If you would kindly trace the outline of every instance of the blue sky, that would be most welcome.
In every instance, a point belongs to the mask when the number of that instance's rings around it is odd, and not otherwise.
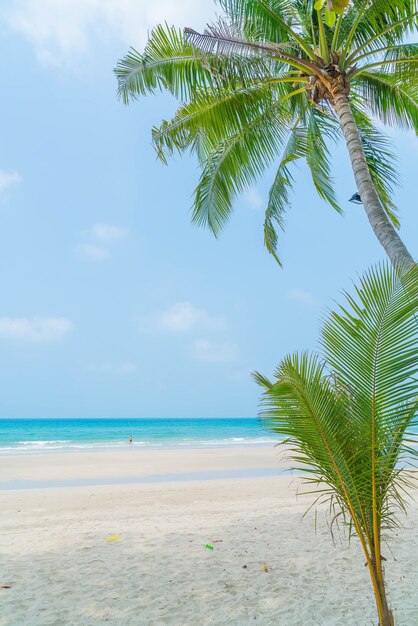
[[[346,201],[356,189],[344,147],[335,152],[335,183],[346,212],[343,219],[317,197],[304,167],[298,169],[293,203],[280,246],[285,269],[281,271],[262,246],[263,209],[273,172],[236,202],[236,212],[219,240],[190,224],[190,206],[199,171],[193,158],[174,159],[167,168],[157,161],[150,140],[150,129],[173,112],[176,104],[166,95],[146,98],[128,107],[118,102],[112,69],[131,44],[142,49],[148,29],[162,21],[199,28],[215,14],[210,2],[186,0],[180,4],[157,0],[13,0],[0,8],[2,99],[0,158],[0,365],[1,417],[92,417],[251,416],[257,413],[259,393],[249,374],[256,368],[269,376],[285,352],[315,347],[322,314],[359,273],[384,256],[360,208]],[[418,219],[416,202],[417,152],[415,136],[390,130],[399,155],[403,186],[396,196],[402,219],[401,234],[413,254],[418,255]]]

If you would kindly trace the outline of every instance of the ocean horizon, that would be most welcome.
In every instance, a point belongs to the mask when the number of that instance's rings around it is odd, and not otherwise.
[[[89,450],[110,448],[117,449],[125,447],[150,448],[186,448],[261,445],[277,441],[278,436],[264,428],[259,418],[243,417],[233,418],[52,418],[0,418],[0,454],[29,453],[53,451]]]

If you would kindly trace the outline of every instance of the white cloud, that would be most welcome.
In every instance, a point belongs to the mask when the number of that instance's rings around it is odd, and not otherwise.
[[[123,228],[109,224],[103,223],[97,223],[92,226],[91,231],[93,237],[101,242],[110,242],[119,240],[123,238],[127,235],[128,231],[126,228]]]
[[[33,317],[34,318],[14,318],[2,317],[0,320],[0,338],[5,338],[24,341],[35,342],[48,342],[58,340],[66,336],[75,328],[73,323],[70,320],[63,318]]]
[[[113,225],[104,223],[96,223],[88,230],[83,233],[83,236],[91,241],[83,242],[76,246],[75,251],[79,256],[94,261],[102,261],[111,257],[109,248],[112,244],[121,240],[128,234],[128,229]]]
[[[208,362],[228,362],[233,361],[236,357],[236,347],[230,344],[224,343],[213,343],[207,339],[199,339],[194,342],[193,350],[194,348],[194,355],[198,360]]]
[[[10,171],[0,170],[0,192],[4,191],[10,187],[17,184],[21,183],[23,179],[20,174],[15,171]]]
[[[195,328],[220,328],[224,326],[224,321],[220,318],[209,315],[207,311],[195,307],[189,302],[180,302],[171,306],[165,311],[160,314],[157,325],[161,329],[173,332],[182,332],[189,331]]]
[[[249,205],[252,209],[260,209],[263,205],[263,199],[257,188],[254,186],[250,186],[247,190],[244,197]]]
[[[105,248],[96,245],[85,243],[76,246],[76,253],[83,257],[93,261],[102,261],[110,257],[109,251]]]
[[[306,306],[318,306],[318,301],[312,293],[304,289],[300,288],[296,288],[288,291],[288,298],[295,301],[305,305]]]
[[[178,3],[170,0],[9,0],[0,11],[0,17],[10,28],[19,33],[34,45],[39,61],[48,65],[76,64],[82,57],[87,58],[97,46],[97,37],[106,43],[112,38],[141,49],[144,46],[149,30],[159,23],[166,21],[170,24],[199,28],[207,21],[213,20],[214,12],[213,4],[203,0],[182,0]]]

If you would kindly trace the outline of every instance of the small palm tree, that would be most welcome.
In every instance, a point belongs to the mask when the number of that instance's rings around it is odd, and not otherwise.
[[[396,508],[404,509],[403,493],[410,482],[410,473],[400,467],[401,460],[417,456],[417,450],[408,446],[412,437],[408,430],[417,423],[418,401],[418,381],[414,377],[418,370],[418,327],[415,317],[418,311],[418,269],[411,270],[402,282],[394,269],[385,265],[367,273],[356,289],[356,297],[347,296],[348,305],[331,313],[323,328],[321,339],[322,355],[296,354],[286,357],[277,369],[273,383],[257,373],[255,377],[264,388],[264,407],[262,418],[268,427],[286,438],[293,458],[301,464],[298,468],[308,473],[308,481],[315,483],[321,495],[329,498],[342,513],[352,533],[357,534],[365,554],[375,595],[380,626],[391,626],[395,623],[387,603],[381,553],[382,531],[396,526]]]
[[[346,0],[218,0],[227,17],[200,34],[188,27],[182,32],[172,27],[159,26],[153,31],[143,55],[132,49],[116,66],[120,97],[126,102],[153,91],[166,89],[182,102],[174,117],[153,130],[153,142],[162,161],[175,151],[193,150],[199,158],[202,172],[194,197],[193,222],[208,226],[216,236],[230,215],[234,198],[260,177],[268,166],[277,162],[278,168],[270,191],[264,226],[265,245],[277,260],[277,226],[282,228],[293,181],[291,166],[300,158],[307,162],[318,194],[340,213],[330,172],[331,150],[336,141],[344,137],[350,156],[358,191],[355,196],[363,205],[375,234],[395,267],[409,269],[415,262],[397,233],[399,224],[391,194],[397,179],[397,169],[388,144],[375,122],[418,130],[418,44],[404,42],[417,20],[417,0],[355,0],[345,12]]]

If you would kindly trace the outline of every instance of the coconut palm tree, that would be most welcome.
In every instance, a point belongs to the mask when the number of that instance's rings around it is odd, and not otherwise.
[[[269,166],[276,163],[277,169],[271,188],[264,221],[264,241],[269,250],[279,262],[277,226],[284,228],[284,217],[289,204],[289,191],[293,185],[292,164],[303,158],[310,169],[317,193],[340,213],[330,169],[334,145],[341,137],[346,141],[358,190],[353,199],[362,203],[374,231],[392,263],[399,268],[411,268],[415,262],[397,233],[399,224],[391,194],[397,182],[397,168],[386,139],[381,133],[378,123],[418,130],[418,44],[405,42],[417,19],[417,0],[356,0],[344,11],[347,0],[334,0],[333,6],[339,13],[330,11],[329,2],[308,0],[218,0],[226,16],[200,34],[188,27],[182,32],[166,25],[155,28],[142,55],[133,49],[116,66],[119,94],[126,103],[148,93],[166,89],[182,103],[172,119],[153,129],[153,140],[159,156],[164,162],[175,151],[182,153],[189,149],[197,154],[202,171],[194,196],[193,222],[208,226],[216,236],[228,220],[235,197],[255,182]]]
[[[411,473],[401,467],[401,463],[418,455],[416,449],[408,446],[413,436],[408,430],[417,423],[418,401],[418,382],[415,376],[418,371],[418,327],[415,317],[418,311],[418,271],[416,266],[400,279],[396,271],[387,264],[366,273],[356,289],[354,297],[347,295],[348,304],[331,313],[322,330],[320,354],[296,354],[285,357],[277,369],[274,383],[256,373],[257,380],[264,388],[264,407],[261,416],[267,426],[287,439],[291,457],[297,460],[300,469],[307,473],[308,481],[317,485],[320,496],[331,499],[331,504],[349,525],[350,532],[357,535],[365,554],[375,595],[380,626],[393,626],[394,620],[387,603],[381,553],[382,533],[397,525],[396,512],[405,508],[404,496],[411,479]]]

